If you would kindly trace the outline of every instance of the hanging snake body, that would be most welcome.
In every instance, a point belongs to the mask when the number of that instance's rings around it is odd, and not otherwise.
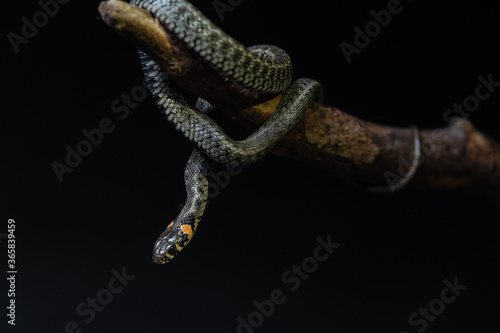
[[[217,27],[192,5],[184,0],[132,0],[130,3],[149,11],[163,26],[168,32],[173,34],[204,61],[225,76],[245,87],[261,92],[270,93],[285,92],[280,102],[265,123],[246,139],[239,141],[230,139],[208,114],[214,107],[209,103],[186,92],[180,87],[153,61],[143,51],[139,53],[148,86],[159,108],[167,120],[196,147],[191,154],[185,169],[185,181],[187,192],[186,203],[180,213],[155,242],[153,260],[158,263],[165,263],[171,260],[192,238],[205,209],[208,191],[208,175],[213,161],[228,165],[247,165],[253,163],[267,154],[282,137],[287,134],[302,117],[311,102],[322,98],[322,89],[318,82],[308,79],[298,79],[290,84],[292,76],[292,67],[288,54],[274,46],[262,45],[246,48]]]

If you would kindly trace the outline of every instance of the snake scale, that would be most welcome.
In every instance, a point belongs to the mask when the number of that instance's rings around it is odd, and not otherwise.
[[[272,93],[284,92],[282,99],[266,122],[247,138],[239,141],[231,140],[208,114],[214,107],[206,101],[188,93],[180,87],[153,61],[143,52],[139,50],[140,59],[149,89],[164,117],[195,146],[186,166],[184,174],[187,194],[186,202],[181,211],[155,242],[152,260],[157,263],[166,263],[176,256],[192,238],[203,215],[208,195],[208,174],[214,162],[235,166],[244,166],[255,162],[267,154],[282,137],[286,135],[303,116],[311,101],[322,99],[322,88],[318,82],[310,79],[297,79],[291,83],[292,75],[291,61],[286,53],[277,47],[268,45],[260,45],[247,48],[222,31],[186,0],[132,0],[130,4],[145,9],[162,24],[163,28],[180,40],[201,59],[226,77],[245,87],[259,92]]]

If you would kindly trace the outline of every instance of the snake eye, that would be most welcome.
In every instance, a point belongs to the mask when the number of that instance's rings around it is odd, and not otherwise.
[[[193,234],[191,225],[187,224],[182,224],[176,227],[177,219],[168,226],[156,241],[153,251],[153,262],[162,264],[166,263],[173,259],[187,244],[190,240]],[[181,221],[193,222],[193,217],[188,217]]]

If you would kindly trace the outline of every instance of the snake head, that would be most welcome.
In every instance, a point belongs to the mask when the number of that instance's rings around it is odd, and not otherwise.
[[[180,224],[172,222],[165,230],[156,241],[155,244],[152,258],[155,263],[164,264],[171,260],[183,249],[192,238],[194,231],[190,224]]]

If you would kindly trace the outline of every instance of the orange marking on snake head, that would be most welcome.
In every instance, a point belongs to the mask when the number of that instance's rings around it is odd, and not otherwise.
[[[172,221],[167,227],[167,228],[173,225],[174,221]]]
[[[191,226],[189,225],[181,225],[180,228],[183,233],[187,235],[188,235],[189,240],[191,237],[192,239],[193,233],[193,231]]]

